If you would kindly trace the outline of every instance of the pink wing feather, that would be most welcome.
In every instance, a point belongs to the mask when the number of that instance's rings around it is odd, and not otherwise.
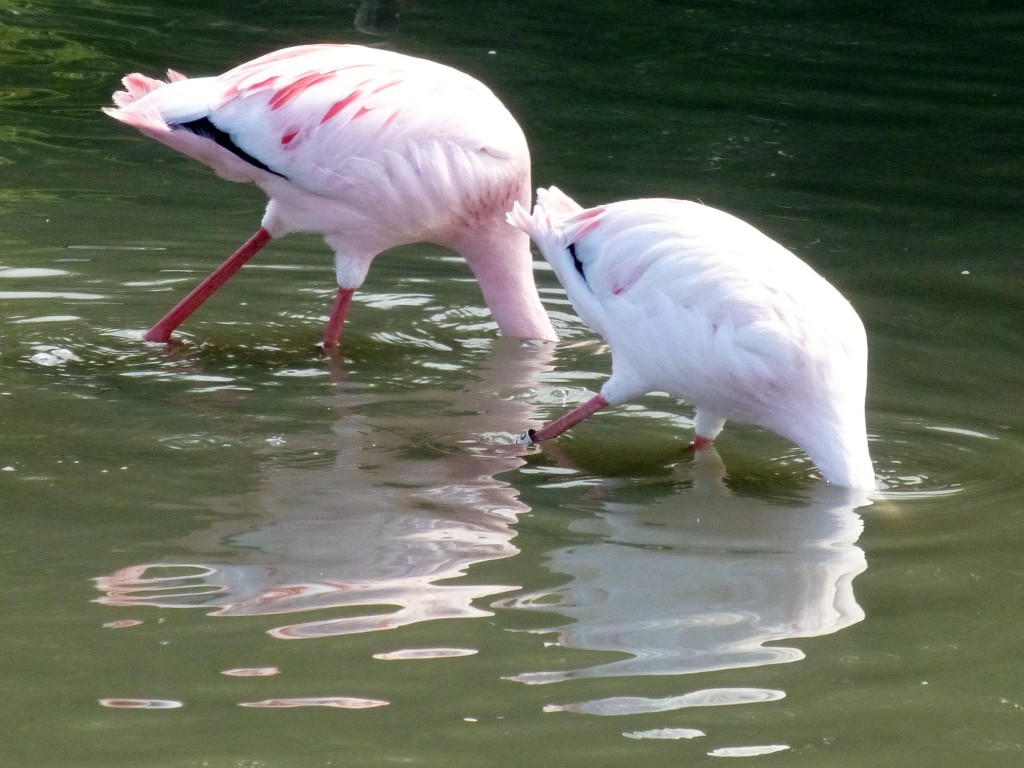
[[[314,45],[285,49],[261,57],[213,78],[188,79],[171,72],[166,83],[133,73],[124,79],[125,90],[114,95],[116,107],[105,110],[109,115],[214,168],[220,175],[235,181],[264,181],[266,173],[203,137],[172,127],[204,117],[245,153],[306,190],[331,197],[334,185],[343,184],[350,162],[369,163],[429,136],[431,142],[456,143],[469,151],[499,158],[512,157],[525,150],[524,138],[505,108],[483,84],[458,71],[435,63],[390,52],[345,45]],[[469,118],[463,103],[471,100],[475,107]]]

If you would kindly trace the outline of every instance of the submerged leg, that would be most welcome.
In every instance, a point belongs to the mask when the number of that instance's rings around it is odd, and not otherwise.
[[[573,410],[538,430],[530,430],[521,438],[521,442],[528,443],[535,443],[551,439],[558,436],[573,426],[589,417],[609,404],[602,395],[598,394]]]
[[[323,335],[322,345],[325,349],[337,346],[339,342],[348,310],[354,293],[354,289],[339,288],[329,320]]]
[[[272,237],[266,229],[261,228],[234,254],[203,281],[145,334],[144,339],[150,342],[168,342],[174,330],[179,326],[200,306],[266,244]]]

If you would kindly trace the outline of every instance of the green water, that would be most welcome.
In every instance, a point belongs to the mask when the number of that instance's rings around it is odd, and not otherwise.
[[[1022,352],[1023,12],[765,2],[495,4],[407,2],[389,35],[360,33],[376,14],[368,4],[121,3],[0,2],[0,522],[0,643],[5,659],[0,725],[3,766],[581,766],[778,765],[1018,766],[1024,757]],[[774,435],[730,424],[712,456],[687,458],[690,411],[663,396],[612,410],[540,452],[511,445],[511,438],[597,391],[610,366],[607,352],[572,313],[552,274],[538,266],[544,299],[564,340],[555,348],[499,339],[464,264],[432,246],[407,247],[379,259],[354,305],[340,358],[324,358],[315,347],[333,295],[331,257],[315,237],[276,241],[183,328],[182,342],[167,349],[141,343],[141,332],[256,228],[264,203],[258,190],[229,184],[98,113],[127,71],[213,73],[279,46],[325,40],[364,42],[445,61],[488,81],[519,118],[531,142],[537,185],[557,184],[587,204],[652,194],[699,199],[742,216],[792,248],[841,288],[863,315],[872,347],[867,420],[882,490],[869,505],[823,486],[800,453]],[[378,31],[394,25],[380,3]]]

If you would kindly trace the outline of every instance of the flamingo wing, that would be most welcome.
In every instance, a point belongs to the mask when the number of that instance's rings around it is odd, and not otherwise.
[[[471,152],[501,159],[515,156],[526,145],[523,136],[498,99],[485,86],[465,74],[439,64],[394,53],[346,45],[316,45],[284,49],[243,64],[218,77],[186,79],[173,75],[167,84],[134,74],[125,78],[126,90],[115,95],[116,108],[106,110],[110,115],[208,165],[224,177],[234,181],[267,183],[267,174],[283,178],[314,194],[335,197],[352,186],[347,180],[353,167],[377,164],[386,156],[426,142],[456,144]],[[474,100],[476,110],[465,110],[465,101]]]

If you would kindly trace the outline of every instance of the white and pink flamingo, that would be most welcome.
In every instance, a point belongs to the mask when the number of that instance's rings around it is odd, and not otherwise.
[[[170,71],[167,82],[130,74],[107,114],[206,164],[227,180],[256,183],[271,198],[258,233],[145,334],[148,341],[162,342],[269,240],[294,231],[319,232],[335,253],[338,292],[322,341],[327,348],[337,344],[352,297],[377,254],[402,244],[430,241],[463,254],[502,334],[550,340],[557,338],[536,292],[527,233],[539,244],[581,318],[608,341],[613,353],[612,374],[600,393],[567,415],[528,435],[533,442],[550,440],[607,405],[621,403],[651,391],[666,391],[696,405],[694,447],[711,444],[728,419],[760,425],[802,446],[829,482],[855,488],[875,487],[864,418],[867,346],[863,325],[853,308],[830,284],[790,252],[744,222],[707,206],[675,200],[632,200],[585,210],[555,188],[540,190],[533,214],[527,214],[531,162],[521,127],[488,88],[462,72],[425,60],[347,44],[284,48],[215,77],[191,79]]]
[[[505,214],[515,203],[528,204],[530,196],[530,160],[526,141],[516,120],[486,86],[462,72],[430,61],[354,45],[312,45],[284,49],[253,60],[216,77],[188,78],[170,70],[167,82],[132,73],[123,79],[125,90],[114,94],[115,107],[104,110],[112,117],[205,164],[226,180],[256,183],[270,198],[259,231],[145,334],[148,341],[162,342],[267,242],[291,232],[320,232],[335,254],[338,293],[322,340],[326,348],[337,344],[354,291],[361,286],[376,255],[403,244],[430,242],[456,251],[466,258],[501,333],[515,337],[555,340],[556,335],[535,288],[528,237],[506,223]]]
[[[806,451],[826,480],[840,486],[863,489],[876,487],[865,427],[867,343],[863,324],[848,300],[804,262],[753,227],[727,213],[693,202],[665,199],[630,200],[584,209],[555,187],[540,190],[532,215],[517,203],[508,220],[533,238],[554,270],[578,315],[610,344],[613,372],[598,394],[564,416],[524,436],[526,442],[548,441],[608,405],[619,404],[657,390],[685,399],[696,407],[694,448],[709,446],[729,419],[761,426],[790,440]]]

